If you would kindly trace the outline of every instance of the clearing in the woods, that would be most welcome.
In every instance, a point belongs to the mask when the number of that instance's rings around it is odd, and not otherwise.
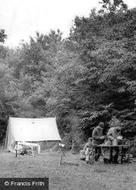
[[[0,177],[49,177],[49,189],[54,190],[136,190],[136,163],[112,165],[114,164],[104,164],[101,162],[96,163],[92,165],[88,165],[83,161],[79,161],[79,154],[72,155],[69,151],[64,158],[62,165],[59,165],[60,157],[60,152],[45,152],[35,156],[34,157],[29,155],[20,156],[20,154],[16,159],[15,154],[6,152],[1,152],[0,171]]]

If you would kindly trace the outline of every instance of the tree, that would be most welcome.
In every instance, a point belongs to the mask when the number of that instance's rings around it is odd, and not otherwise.
[[[135,63],[135,41],[136,23],[135,21],[136,17],[135,10],[127,10],[127,6],[125,5],[123,1],[111,1],[107,0],[102,2],[102,9],[98,12],[92,11],[88,18],[80,17],[76,17],[75,20],[74,26],[71,33],[70,39],[74,41],[77,45],[78,49],[78,53],[80,56],[81,62],[84,68],[84,74],[80,79],[80,84],[83,88],[86,93],[83,95],[84,99],[87,98],[91,106],[95,110],[97,110],[101,104],[107,105],[108,104],[113,103],[115,109],[120,110],[127,109],[131,110],[134,108],[135,90],[135,81],[136,79],[134,73],[136,72]],[[90,124],[85,126],[90,127]]]
[[[123,12],[127,10],[127,4],[125,4],[123,0],[103,0],[99,3],[101,3],[102,7],[99,12],[100,13],[104,13],[105,12],[111,14],[109,15],[114,14],[115,14],[120,11],[124,11]]]
[[[5,31],[6,30],[2,29],[0,31],[0,42],[4,43],[6,38],[7,38],[7,34],[6,36]]]

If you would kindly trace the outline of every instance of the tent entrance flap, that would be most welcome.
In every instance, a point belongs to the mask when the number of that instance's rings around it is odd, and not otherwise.
[[[57,118],[18,118],[10,117],[7,129],[6,140],[6,148],[10,151],[14,151],[15,143],[16,141],[21,142],[19,141],[28,142],[38,142],[53,141],[53,142],[57,141],[61,141],[61,140],[57,126],[56,119]]]

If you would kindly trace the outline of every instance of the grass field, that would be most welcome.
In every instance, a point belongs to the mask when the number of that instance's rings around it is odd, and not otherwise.
[[[104,165],[103,163],[99,162],[92,165],[88,165],[83,161],[79,161],[79,155],[72,155],[69,151],[64,159],[64,164],[60,165],[59,164],[60,157],[60,153],[56,152],[45,152],[40,154],[33,157],[28,155],[15,157],[15,154],[6,152],[0,152],[1,156],[0,157],[0,177],[49,177],[49,189],[52,190],[136,190],[136,163],[129,164],[109,165],[111,164]]]

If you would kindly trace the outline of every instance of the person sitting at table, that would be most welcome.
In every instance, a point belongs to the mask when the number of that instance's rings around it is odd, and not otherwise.
[[[80,151],[80,159],[83,160],[85,159],[86,163],[91,163],[93,160],[93,146],[92,139],[93,138],[89,137],[87,142],[84,146],[83,150]]]
[[[120,143],[118,142],[121,142],[122,138],[121,134],[121,130],[120,126],[116,125],[114,127],[112,124],[108,132],[107,133],[107,138],[109,142],[110,140],[110,145],[112,145],[116,146]],[[118,147],[111,147],[110,152],[110,162],[117,163],[118,163],[119,149]]]
[[[93,145],[96,145],[95,150],[95,161],[99,161],[98,160],[101,154],[101,148],[96,146],[99,145],[103,143],[105,138],[104,134],[103,136],[104,123],[102,122],[100,122],[98,126],[93,129],[92,135],[93,141]]]
[[[111,127],[108,132],[107,134],[107,138],[111,141],[111,145],[118,145],[118,141],[121,140],[122,136],[121,135],[121,128],[119,127]]]

